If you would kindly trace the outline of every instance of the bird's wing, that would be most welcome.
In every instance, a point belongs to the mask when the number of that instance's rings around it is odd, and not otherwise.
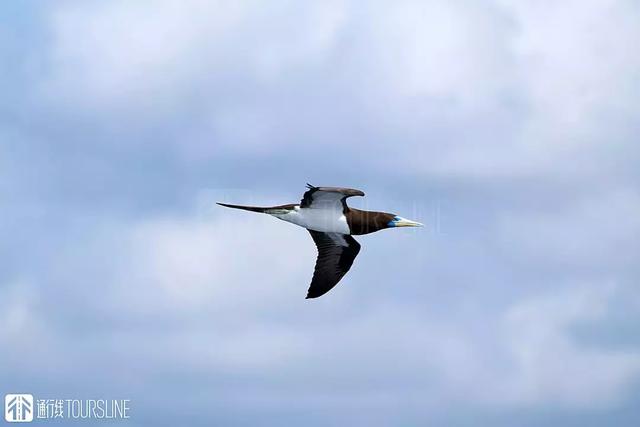
[[[331,187],[315,187],[307,183],[309,190],[305,192],[300,204],[300,208],[322,208],[326,209],[331,208],[338,208],[342,207],[344,210],[348,209],[346,202],[346,198],[354,196],[365,196],[364,192],[355,189]]]
[[[317,246],[318,252],[314,273],[306,298],[315,298],[324,294],[333,288],[350,269],[361,248],[360,244],[350,235],[338,233],[325,233],[312,230],[308,230]]]

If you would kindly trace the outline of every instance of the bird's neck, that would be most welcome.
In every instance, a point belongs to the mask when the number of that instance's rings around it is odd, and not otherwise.
[[[389,223],[394,217],[394,215],[389,213],[372,211],[366,211],[350,208],[345,214],[350,231],[352,235],[359,235],[368,234],[387,228]]]

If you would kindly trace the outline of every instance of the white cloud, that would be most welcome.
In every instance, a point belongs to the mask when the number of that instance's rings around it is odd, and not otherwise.
[[[383,2],[368,7],[365,23],[360,23],[365,33],[362,38],[356,52],[365,65],[356,71],[361,71],[367,87],[362,89],[365,94],[372,91],[377,99],[388,97],[409,99],[432,98],[443,102],[443,107],[453,106],[454,111],[460,108],[467,112],[494,107],[509,90],[514,82],[509,47],[511,28],[499,9],[491,5],[481,7],[472,2],[459,1],[449,2],[424,2],[402,1],[390,8]],[[358,84],[357,77],[353,75],[354,83]]]
[[[215,220],[195,217],[172,217],[153,219],[136,224],[124,232],[130,243],[128,255],[119,272],[117,282],[123,294],[135,293],[136,297],[132,302],[139,305],[131,310],[144,310],[154,306],[147,303],[152,296],[162,307],[169,305],[176,311],[199,309],[236,310],[265,306],[288,296],[300,299],[304,298],[315,260],[313,253],[315,249],[310,239],[303,230],[297,235],[283,224],[269,224],[269,217],[250,217],[251,213],[237,212],[236,215],[228,214]],[[303,249],[299,248],[302,239],[305,245]]]
[[[47,330],[48,362],[58,365],[58,375],[81,371],[84,381],[109,375],[110,370],[94,372],[92,367],[116,364],[127,366],[127,371],[114,373],[110,381],[150,383],[179,366],[183,374],[212,379],[206,389],[217,390],[216,377],[232,378],[225,400],[240,401],[248,394],[261,406],[295,405],[319,399],[330,408],[372,408],[391,412],[400,400],[417,413],[459,405],[486,408],[553,408],[608,407],[622,401],[628,388],[640,376],[640,354],[633,350],[621,351],[584,345],[573,337],[572,327],[584,321],[603,322],[616,310],[615,299],[621,289],[612,285],[562,285],[547,294],[530,289],[526,297],[510,298],[507,305],[494,304],[490,294],[485,301],[463,301],[444,310],[435,310],[440,302],[361,297],[356,286],[342,286],[324,299],[309,301],[303,300],[315,257],[312,241],[305,231],[263,215],[217,209],[214,214],[163,215],[106,227],[120,237],[120,252],[114,255],[109,233],[79,237],[88,251],[64,252],[50,264],[68,266],[96,263],[95,257],[112,260],[92,286],[79,288],[76,282],[65,284],[79,301],[86,300],[92,312],[106,315],[107,326],[91,330],[91,340],[79,342],[71,324],[51,322]],[[7,298],[15,315],[4,325],[18,332],[25,324],[24,308],[28,298]],[[362,268],[349,278],[373,287],[378,279]],[[261,381],[242,384],[242,395],[234,394],[246,375],[260,375]],[[46,320],[57,308],[41,305],[38,316]],[[383,263],[385,259],[362,259],[360,263]]]
[[[34,305],[37,295],[34,289],[30,284],[23,281],[15,281],[17,282],[4,284],[0,289],[0,301],[2,305],[0,320],[0,338],[7,344],[11,342],[18,343],[25,343],[37,339],[37,331],[39,328],[39,322],[35,312]]]
[[[0,356],[0,377],[15,375],[16,371],[11,369],[12,366],[29,366],[24,371],[31,375],[37,375],[47,372],[47,366],[41,358],[43,348],[51,349],[51,355],[54,360],[58,357],[53,350],[56,346],[55,333],[40,312],[46,303],[40,296],[38,287],[24,278],[0,285],[0,346],[3,350]]]
[[[305,140],[326,145],[344,145],[340,138],[348,135],[350,152],[362,154],[373,144],[386,154],[366,159],[384,169],[391,165],[419,173],[481,177],[533,177],[545,174],[600,174],[612,165],[600,162],[603,144],[624,144],[620,131],[639,113],[632,94],[637,91],[640,62],[633,51],[640,33],[634,4],[622,2],[525,3],[501,1],[480,5],[473,2],[398,2],[390,9],[386,3],[359,4],[340,1],[298,4],[278,1],[266,8],[252,2],[163,1],[152,3],[64,3],[52,16],[51,74],[44,86],[56,102],[71,97],[71,107],[80,111],[105,108],[125,118],[134,110],[138,121],[164,120],[197,101],[201,108],[175,143],[182,147],[180,151],[215,154],[224,151],[285,150]],[[385,138],[393,134],[393,148]]]
[[[543,402],[556,406],[606,407],[619,401],[637,380],[640,373],[640,353],[636,352],[593,348],[581,345],[571,335],[571,327],[580,322],[606,319],[616,310],[615,303],[616,287],[611,284],[600,284],[596,286],[582,286],[554,291],[551,295],[541,296],[523,301],[510,308],[506,315],[506,335],[509,351],[513,358],[516,373],[512,381],[507,380],[508,387],[500,398],[518,400],[528,404]]]
[[[171,323],[146,337],[144,330],[133,329],[122,337],[131,347],[127,353],[145,359],[162,348],[163,357],[155,357],[154,369],[162,370],[178,364],[199,375],[208,375],[259,372],[269,381],[276,381],[273,390],[290,401],[304,401],[312,396],[325,396],[333,407],[347,407],[352,403],[390,408],[399,397],[421,408],[463,404],[489,408],[550,406],[560,408],[607,407],[618,402],[640,374],[640,353],[585,346],[572,337],[574,325],[586,321],[603,322],[613,313],[618,287],[611,285],[561,285],[550,293],[530,292],[528,297],[519,297],[507,305],[484,310],[481,303],[455,305],[445,312],[432,310],[431,303],[423,305],[368,299],[365,305],[352,287],[343,287],[317,302],[303,300],[315,257],[315,249],[304,231],[256,214],[222,210],[214,217],[190,215],[154,218],[125,226],[121,233],[129,243],[121,258],[128,261],[114,264],[114,282],[107,284],[108,295],[98,306],[117,307],[118,317],[146,318],[148,322],[169,318]],[[382,386],[388,392],[365,397],[360,388]],[[371,284],[377,279],[360,270],[358,280]],[[302,382],[313,382],[315,389],[299,393]],[[340,393],[328,392],[340,383]],[[487,327],[479,330],[479,318]],[[250,392],[261,394],[259,385]]]
[[[134,4],[124,1],[64,4],[52,15],[51,28],[53,39],[51,58],[52,74],[47,86],[56,93],[70,90],[69,96],[81,106],[86,103],[93,107],[122,108],[146,106],[151,109],[175,106],[175,101],[185,94],[219,96],[210,85],[224,89],[224,82],[236,72],[249,79],[270,79],[289,68],[312,64],[322,59],[334,42],[334,36],[343,21],[342,2],[335,1],[297,6],[286,1],[272,3],[269,8],[261,7],[260,2],[188,1],[161,0]]]
[[[570,144],[583,137],[594,127],[607,125],[600,115],[608,110],[610,114],[639,113],[630,88],[638,86],[636,77],[640,69],[640,58],[635,53],[636,41],[640,34],[637,3],[619,1],[569,1],[565,2],[504,2],[514,18],[519,29],[515,44],[517,54],[521,57],[522,71],[535,115],[554,125],[553,129],[564,137],[563,143]]]
[[[561,201],[533,210],[519,210],[502,214],[497,222],[497,236],[506,253],[525,257],[533,262],[543,264],[556,263],[574,265],[589,265],[604,271],[635,263],[634,255],[638,250],[638,236],[640,236],[640,197],[635,190],[628,188],[618,189],[608,188],[605,192],[596,190],[583,197]],[[609,254],[618,254],[614,259],[610,259]]]
[[[60,185],[25,209],[57,232],[29,231],[44,245],[7,246],[33,283],[16,282],[0,289],[0,339],[4,343],[21,336],[44,340],[51,361],[63,365],[51,378],[88,383],[92,375],[114,376],[104,384],[159,384],[161,392],[176,388],[168,373],[175,372],[203,389],[255,397],[255,406],[319,402],[336,407],[396,408],[404,401],[414,414],[449,407],[471,410],[614,407],[639,377],[639,352],[588,345],[573,338],[573,327],[582,322],[606,323],[619,308],[615,299],[634,292],[621,286],[636,276],[640,202],[631,178],[620,173],[618,166],[633,165],[633,120],[637,114],[638,56],[633,54],[638,35],[637,6],[629,2],[428,2],[368,3],[342,2],[257,4],[167,0],[150,3],[112,2],[65,2],[54,6],[50,21],[51,43],[42,81],[34,81],[33,102],[70,110],[28,131],[45,134],[44,142],[87,141],[81,149],[70,143],[69,153],[46,149],[34,142],[23,151],[26,160],[35,149],[44,162],[60,168]],[[449,203],[451,232],[437,239],[394,242],[409,253],[406,270],[389,265],[388,246],[368,245],[345,282],[324,299],[304,301],[316,254],[308,233],[267,217],[222,209],[168,214],[160,209],[206,180],[262,187],[318,170],[338,181],[361,173],[379,185],[408,182],[402,192],[429,199],[432,187]],[[71,203],[64,198],[80,180],[73,166],[87,158],[100,158],[98,169],[81,169],[96,184]],[[33,360],[2,352],[4,371],[47,369]],[[402,274],[402,289],[389,286],[390,294],[366,291],[397,272]],[[341,159],[323,159],[314,171],[310,154],[331,153],[339,145]],[[127,144],[149,144],[149,156],[141,163]],[[140,187],[141,201],[119,187],[127,182]],[[522,202],[534,182],[540,202]],[[12,218],[34,217],[9,204]],[[356,172],[344,166],[351,155],[358,159]],[[148,169],[149,183],[137,176],[140,165]],[[102,127],[116,130],[121,139],[101,134]],[[17,193],[27,189],[20,180],[10,179]],[[171,180],[177,184],[165,194],[158,187]],[[143,127],[153,128],[152,137],[138,135]],[[439,175],[434,187],[424,182],[432,174]],[[102,144],[120,144],[121,150],[105,150]],[[127,179],[108,179],[125,169]],[[293,200],[275,195],[266,202]],[[443,265],[428,270],[436,258]],[[29,119],[42,120],[38,109]],[[523,279],[511,288],[509,278]]]

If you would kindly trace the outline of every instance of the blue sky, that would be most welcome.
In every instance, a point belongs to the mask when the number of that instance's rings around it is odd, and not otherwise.
[[[237,425],[626,426],[640,423],[640,311],[638,254],[640,250],[639,93],[640,87],[640,5],[631,1],[512,2],[508,1],[349,2],[213,2],[201,0],[130,2],[17,2],[0,6],[0,205],[0,384],[2,393],[28,392],[53,398],[131,398],[132,425],[177,425],[187,412],[189,425]],[[315,301],[304,301],[316,254],[307,232],[269,217],[217,208],[215,201],[277,205],[299,201],[306,183],[361,188],[368,196],[350,202],[355,207],[392,212],[428,224],[425,229],[385,231],[358,239],[364,247],[350,273],[331,293]]]

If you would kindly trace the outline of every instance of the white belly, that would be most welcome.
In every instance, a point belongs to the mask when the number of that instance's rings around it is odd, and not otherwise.
[[[271,214],[277,218],[300,226],[309,229],[322,232],[329,232],[345,234],[351,234],[345,217],[342,210],[332,209],[306,208],[302,208],[296,207],[296,209],[284,214]]]

